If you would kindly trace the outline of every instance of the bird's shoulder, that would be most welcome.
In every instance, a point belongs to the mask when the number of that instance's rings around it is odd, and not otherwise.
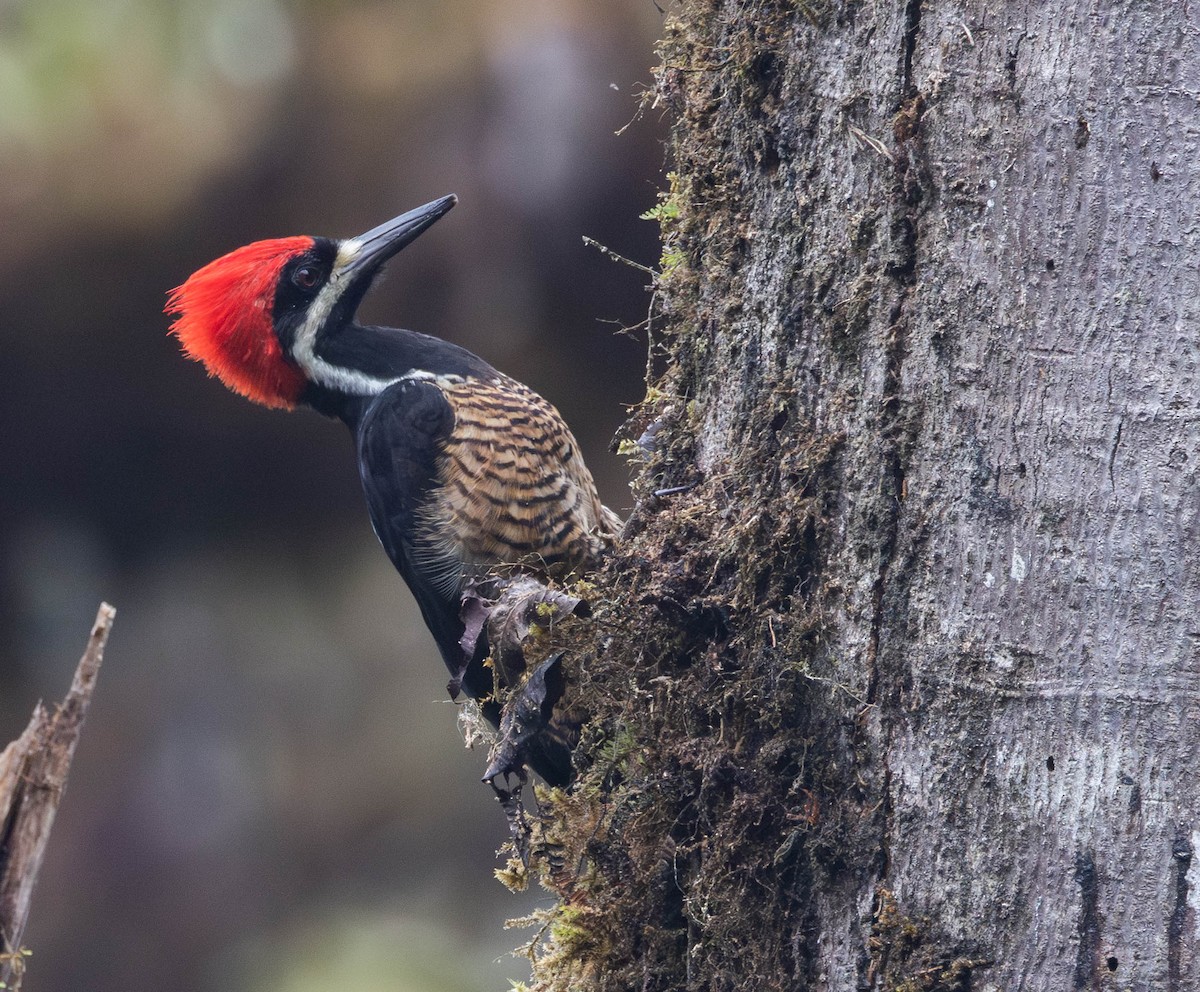
[[[414,566],[414,556],[422,540],[421,534],[430,492],[438,483],[438,456],[454,424],[454,414],[441,391],[431,381],[401,380],[386,388],[372,400],[357,423],[356,434],[359,475],[373,528],[390,559],[408,580],[421,601],[420,575]]]

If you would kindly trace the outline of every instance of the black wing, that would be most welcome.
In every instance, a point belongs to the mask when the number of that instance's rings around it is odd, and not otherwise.
[[[462,647],[461,593],[464,562],[461,549],[438,538],[435,509],[445,482],[439,475],[449,440],[455,432],[456,414],[442,388],[430,380],[402,380],[385,389],[370,405],[357,426],[358,465],[372,523],[383,548],[409,586],[450,673],[475,700],[491,697],[494,687],[491,671],[482,664],[489,653],[486,637],[480,637],[468,665]],[[570,750],[559,741],[540,738],[526,744],[528,763],[552,784],[566,784],[570,775]],[[485,716],[494,724],[499,724],[500,710],[494,699],[481,704]]]
[[[454,414],[440,387],[428,380],[402,380],[385,389],[371,404],[359,423],[357,435],[359,470],[372,524],[384,549],[409,586],[452,676],[462,672],[464,657],[459,643],[463,634],[458,582],[448,583],[445,576],[461,568],[461,562],[447,550],[424,538],[430,493],[438,486],[438,458],[454,426]],[[491,678],[478,659],[469,666],[463,681],[464,688],[477,698],[491,692]]]

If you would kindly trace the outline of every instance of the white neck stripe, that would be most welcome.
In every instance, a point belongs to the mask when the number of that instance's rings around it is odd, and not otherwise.
[[[340,285],[342,272],[344,267],[343,250],[339,247],[338,254],[328,280],[308,308],[304,322],[297,331],[292,348],[292,357],[312,382],[333,386],[332,382],[324,381],[330,373],[339,371],[330,366],[315,354],[316,341],[322,327],[327,321],[342,292]],[[364,392],[360,383],[359,388],[349,390],[357,394]]]
[[[452,382],[462,381],[460,376],[442,376],[423,370],[412,370],[400,376],[390,377],[373,376],[359,370],[333,365],[315,352],[318,338],[342,293],[341,283],[345,267],[357,257],[362,249],[361,244],[352,238],[340,244],[330,277],[310,306],[304,322],[298,330],[291,350],[293,359],[312,383],[337,392],[363,396],[376,395],[394,383],[405,380],[446,380]]]
[[[298,330],[292,348],[292,356],[309,380],[318,385],[337,391],[355,395],[375,395],[397,380],[372,376],[360,371],[334,366],[316,354],[315,348],[320,331],[328,320],[343,291],[341,284],[345,267],[357,257],[362,246],[352,238],[339,244],[333,267],[329,278],[309,307],[304,322]]]

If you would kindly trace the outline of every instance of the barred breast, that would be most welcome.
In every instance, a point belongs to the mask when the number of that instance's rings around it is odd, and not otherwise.
[[[506,377],[486,381],[472,378],[438,382],[454,413],[454,426],[438,462],[439,485],[429,504],[428,535],[463,566],[463,571],[509,565],[554,574],[584,565],[612,542],[621,526],[620,518],[601,503],[591,474],[581,458],[577,442],[556,409],[527,386]]]

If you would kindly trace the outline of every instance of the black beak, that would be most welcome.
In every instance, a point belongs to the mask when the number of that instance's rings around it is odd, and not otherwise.
[[[411,243],[443,216],[457,203],[457,196],[451,194],[414,209],[379,226],[354,239],[361,247],[357,256],[342,269],[340,275],[353,279],[361,274],[372,273],[383,263]]]

